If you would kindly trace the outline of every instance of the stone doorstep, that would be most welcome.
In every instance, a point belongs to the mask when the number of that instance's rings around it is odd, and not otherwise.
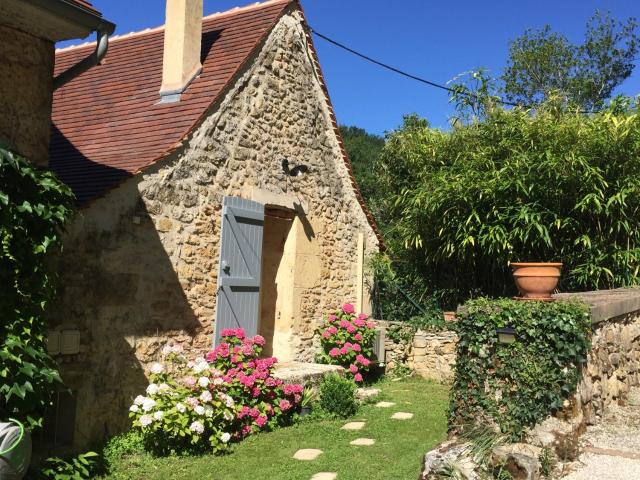
[[[396,404],[393,402],[382,401],[375,404],[376,407],[383,408],[388,408],[393,406]]]
[[[289,362],[276,363],[274,367],[274,377],[279,379],[286,383],[293,383],[306,385],[308,384],[317,385],[326,376],[332,373],[342,374],[344,370],[342,366],[311,363],[297,362],[293,361]]]
[[[636,460],[640,460],[640,453],[620,450],[595,447],[591,445],[587,445],[584,449],[585,452],[594,454],[601,455],[631,459]]]

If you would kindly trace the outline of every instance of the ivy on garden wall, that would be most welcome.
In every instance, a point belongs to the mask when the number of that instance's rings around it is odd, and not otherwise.
[[[46,258],[48,252],[58,245],[61,228],[72,213],[74,197],[70,189],[59,181],[52,172],[39,169],[26,159],[13,153],[0,145],[0,284],[3,290],[0,299],[0,418],[11,416],[27,422],[32,427],[41,424],[41,412],[50,403],[51,395],[61,382],[54,362],[46,351],[46,331],[43,315],[54,292],[53,276],[47,267]]]
[[[527,302],[508,299],[493,300],[481,298],[467,302],[458,312],[456,328],[459,338],[454,382],[451,392],[449,426],[453,431],[464,425],[485,421],[498,425],[503,433],[518,441],[526,428],[534,425],[562,407],[565,400],[575,393],[582,366],[586,361],[590,342],[590,317],[587,305],[576,302]],[[516,342],[509,344],[498,343],[497,328],[516,327]]]

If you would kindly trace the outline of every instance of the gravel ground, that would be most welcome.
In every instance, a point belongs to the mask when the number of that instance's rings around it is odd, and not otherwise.
[[[640,388],[633,388],[630,394],[628,403],[625,407],[611,406],[602,422],[596,426],[590,426],[581,440],[582,445],[618,451],[631,454],[640,454]],[[564,478],[564,480],[640,480],[640,459],[631,459],[616,455],[605,455],[590,453],[583,453],[576,464],[573,472]]]

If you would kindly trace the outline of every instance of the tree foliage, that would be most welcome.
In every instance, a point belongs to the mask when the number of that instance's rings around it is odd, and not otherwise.
[[[43,316],[48,303],[54,292],[53,276],[47,267],[46,254],[59,243],[59,230],[72,212],[73,198],[71,191],[50,172],[38,170],[29,161],[0,147],[0,284],[4,288],[0,300],[0,417],[11,416],[27,421],[32,427],[40,423],[42,409],[50,403],[51,396],[60,379],[54,363],[46,352],[45,339],[46,331]]]
[[[640,117],[631,104],[619,101],[607,110],[588,116],[559,109],[555,104],[545,105],[535,113],[522,109],[492,108],[483,120],[445,132],[428,128],[427,123],[409,116],[401,128],[389,135],[382,157],[385,174],[382,178],[389,191],[390,214],[395,220],[395,226],[386,237],[392,256],[414,269],[413,275],[421,275],[437,291],[450,291],[453,301],[479,293],[501,295],[513,293],[508,264],[513,261],[562,261],[564,265],[561,288],[568,290],[607,288],[636,284],[640,281]]]
[[[616,22],[607,14],[597,12],[587,23],[584,44],[573,44],[563,35],[552,31],[550,25],[538,30],[528,30],[510,44],[508,63],[502,78],[506,95],[509,100],[527,105],[538,105],[554,93],[560,93],[568,103],[589,110],[602,107],[605,100],[611,97],[614,89],[630,76],[635,66],[635,57],[638,52],[637,22],[633,17],[623,22]]]

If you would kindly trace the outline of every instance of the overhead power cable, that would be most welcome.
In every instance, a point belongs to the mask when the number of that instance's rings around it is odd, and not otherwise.
[[[311,33],[333,45],[376,65],[403,76],[427,85],[452,93],[466,95],[476,100],[481,101],[480,97],[472,92],[461,92],[453,88],[447,86],[412,74],[400,69],[387,64],[355,50],[317,31],[307,24],[307,27]],[[514,107],[518,107],[530,109],[535,108],[534,106],[512,102],[498,98],[494,98],[495,102],[500,104]],[[594,111],[580,111],[581,114],[586,114],[595,113]]]

